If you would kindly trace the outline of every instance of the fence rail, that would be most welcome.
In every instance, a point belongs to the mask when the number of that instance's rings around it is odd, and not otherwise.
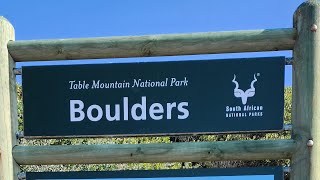
[[[61,145],[57,146],[14,146],[13,153],[14,158],[18,164],[24,165],[57,164],[84,164],[91,163],[95,164],[104,163],[144,163],[169,162],[186,162],[236,160],[251,160],[274,159],[290,159],[292,154],[296,148],[296,143],[292,140],[266,140],[252,141],[232,141],[210,142],[167,143],[147,144],[123,144],[101,145],[71,145],[65,146]]]
[[[47,40],[12,41],[8,43],[8,48],[11,55],[15,61],[33,61],[56,60],[96,59],[103,58],[116,58],[139,57],[164,56],[183,55],[208,54],[246,52],[270,51],[287,50],[292,50],[295,42],[296,33],[295,29],[288,28],[282,29],[272,29],[258,30],[240,31],[218,32],[197,33],[164,35],[132,36],[97,38],[67,39]]]
[[[291,159],[292,170],[290,171],[292,180],[320,180],[320,174],[320,132],[320,112],[319,108],[320,100],[320,87],[319,83],[320,71],[320,35],[317,29],[320,24],[320,3],[316,0],[310,0],[301,5],[297,10],[294,16],[294,28],[256,30],[163,35],[136,36],[93,38],[45,40],[14,41],[14,30],[10,22],[0,16],[0,127],[4,127],[0,131],[0,179],[6,179],[11,180],[16,179],[19,172],[19,165],[63,164],[116,163],[167,162],[189,162],[235,160],[289,159]],[[16,138],[17,126],[17,106],[15,74],[21,74],[20,70],[15,68],[15,62],[58,60],[92,59],[163,56],[229,53],[269,51],[277,51],[280,50],[294,50],[294,61],[287,59],[285,64],[292,64],[293,70],[292,139],[288,139],[249,141],[229,141],[147,144],[80,145],[56,146],[19,146]]]

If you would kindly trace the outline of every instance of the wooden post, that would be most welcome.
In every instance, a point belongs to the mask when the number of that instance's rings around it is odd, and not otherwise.
[[[294,26],[297,31],[297,39],[294,48],[293,77],[293,107],[292,111],[293,119],[293,137],[298,144],[297,149],[292,158],[292,169],[291,180],[320,180],[320,18],[320,5],[316,0],[303,3],[297,10],[294,16]]]
[[[15,76],[13,72],[13,68],[15,67],[15,63],[8,52],[7,44],[10,40],[14,40],[14,29],[10,23],[4,18],[0,16],[0,180],[12,180],[17,179],[17,174],[19,171],[19,167],[13,158],[12,153],[13,146],[17,145],[17,141],[15,137],[15,133],[18,127],[17,112],[17,106],[16,85]]]

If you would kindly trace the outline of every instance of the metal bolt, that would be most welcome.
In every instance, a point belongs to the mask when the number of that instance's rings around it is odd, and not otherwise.
[[[307,145],[308,147],[312,147],[314,144],[313,140],[309,139],[311,140],[308,140]]]
[[[17,176],[19,180],[25,180],[26,178],[26,173],[25,172],[21,172],[20,174],[19,172]]]
[[[20,68],[14,68],[13,71],[15,75],[22,75],[22,69]]]
[[[291,171],[291,167],[287,166],[283,167],[283,172],[288,173],[292,172]]]
[[[284,124],[283,129],[285,131],[291,131],[292,129],[292,125],[290,124]]]
[[[317,30],[317,25],[315,24],[314,23],[311,27],[311,31],[314,32],[318,31]]]
[[[288,65],[292,65],[293,63],[293,57],[286,57],[285,60],[285,64]],[[292,125],[291,124],[291,126],[292,126]]]
[[[17,131],[16,134],[16,138],[19,139],[24,137],[24,132],[22,131]]]

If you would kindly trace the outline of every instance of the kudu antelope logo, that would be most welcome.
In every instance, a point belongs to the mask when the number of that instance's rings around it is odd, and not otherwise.
[[[240,88],[239,90],[239,84],[236,80],[236,75],[234,75],[234,77],[232,81],[236,86],[234,90],[234,96],[238,98],[241,98],[243,106],[244,105],[246,104],[249,97],[253,97],[255,94],[255,90],[254,83],[257,82],[256,74],[254,74],[254,79],[251,83],[250,89],[248,89],[245,91],[241,90]]]

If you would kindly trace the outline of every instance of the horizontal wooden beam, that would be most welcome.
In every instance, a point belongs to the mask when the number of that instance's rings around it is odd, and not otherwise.
[[[211,161],[236,160],[249,160],[272,159],[289,159],[296,148],[295,142],[292,140],[261,140],[257,141],[231,141],[209,142],[166,143],[150,144],[123,144],[101,145],[76,145],[42,146],[17,146],[13,148],[13,156],[17,163],[21,165],[59,164],[84,164],[91,163],[95,164],[104,163],[118,163],[167,162],[188,162]]]
[[[39,40],[13,41],[8,43],[8,48],[11,55],[15,61],[29,61],[52,60],[98,59],[103,58],[149,57],[156,56],[190,55],[201,54],[231,53],[240,52],[274,51],[283,50],[292,50],[294,45],[296,35],[296,31],[290,27],[286,29],[275,29],[257,30],[241,31],[219,32],[196,33],[184,34],[160,35],[138,36],[128,36],[118,37],[96,38],[68,39],[48,40]]]

